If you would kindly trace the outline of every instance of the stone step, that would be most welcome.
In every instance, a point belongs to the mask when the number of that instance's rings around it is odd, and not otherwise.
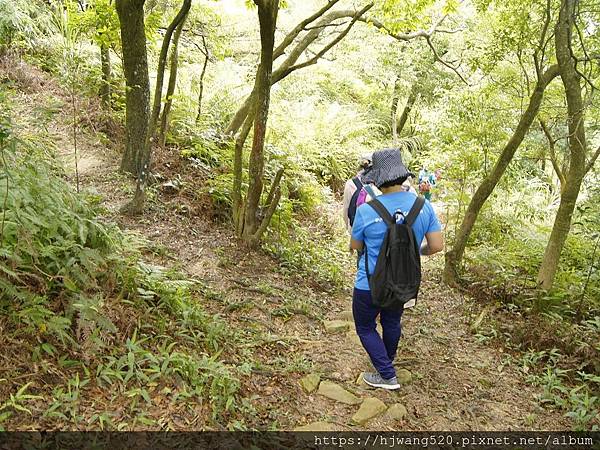
[[[406,369],[400,369],[396,371],[398,382],[401,384],[408,384],[412,382],[412,376],[411,372]]]
[[[313,392],[318,388],[320,381],[320,374],[310,374],[300,379],[299,383],[305,393],[309,394]]]
[[[329,321],[325,321],[323,322],[325,329],[328,333],[336,333],[345,332],[349,330],[353,327],[353,323],[351,322],[340,320],[333,320]]]
[[[318,394],[322,395],[335,401],[351,405],[356,405],[361,403],[362,399],[358,398],[353,394],[342,387],[332,382],[328,381],[322,381],[319,386],[318,390]]]
[[[293,431],[302,431],[321,432],[325,432],[336,431],[337,428],[335,424],[323,421],[317,421],[319,422],[314,422],[301,426],[296,427]]]
[[[395,420],[402,420],[406,417],[407,413],[408,413],[406,408],[403,404],[397,403],[388,408],[386,415],[388,417]]]
[[[380,415],[386,411],[387,407],[384,402],[379,399],[374,397],[370,397],[365,399],[362,403],[359,409],[352,418],[352,422],[356,424],[363,425],[367,423],[370,420]]]

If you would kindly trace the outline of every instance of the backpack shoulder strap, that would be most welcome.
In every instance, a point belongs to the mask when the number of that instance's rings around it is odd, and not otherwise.
[[[363,185],[363,184],[358,177],[354,177],[352,180],[354,183],[357,189],[358,190],[362,189]]]
[[[375,198],[374,197],[371,201],[367,202],[384,221],[388,227],[396,223],[394,219],[385,207],[380,201]]]
[[[411,227],[414,223],[425,203],[425,199],[424,196],[418,196],[413,205],[411,209],[405,219],[405,223]]]

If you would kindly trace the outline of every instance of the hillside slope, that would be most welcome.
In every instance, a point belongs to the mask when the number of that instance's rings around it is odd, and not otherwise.
[[[479,312],[471,299],[440,284],[440,257],[427,261],[421,299],[415,310],[406,313],[403,323],[403,336],[397,362],[407,382],[396,392],[374,391],[356,381],[362,371],[369,369],[369,363],[349,324],[341,324],[342,332],[326,332],[323,321],[350,318],[353,261],[350,257],[343,263],[348,270],[346,288],[338,290],[314,282],[308,275],[284,270],[278,261],[262,252],[251,252],[239,247],[228,224],[212,221],[194,178],[201,178],[201,171],[168,150],[159,151],[155,171],[163,177],[155,188],[147,211],[142,217],[124,217],[117,211],[131,196],[131,180],[118,173],[119,153],[118,131],[109,138],[89,112],[94,109],[85,98],[79,98],[81,107],[78,137],[78,171],[82,190],[99,196],[106,211],[104,220],[117,223],[124,230],[138,233],[150,242],[144,257],[148,263],[183,272],[203,285],[202,295],[195,297],[210,314],[223,320],[225,332],[237,333],[219,357],[226,366],[244,367],[240,394],[244,399],[228,418],[230,426],[263,429],[290,429],[322,420],[335,429],[420,430],[472,430],[563,429],[569,425],[559,412],[541,408],[535,398],[536,390],[524,381],[524,377],[505,350],[480,343],[468,328]],[[73,186],[75,181],[69,96],[47,75],[27,66],[26,75],[35,81],[26,88],[16,83],[13,95],[13,118],[21,132],[43,135],[55,145]],[[102,425],[92,417],[99,411],[119,410],[113,425],[118,427],[121,420],[125,429],[220,429],[227,423],[210,421],[202,407],[193,413],[174,409],[168,399],[167,386],[154,386],[152,398],[146,400],[147,422],[127,421],[127,405],[112,403],[104,388],[91,384],[80,391],[81,418],[78,422],[54,420],[52,427],[71,429],[97,429]],[[321,380],[337,384],[361,399],[376,397],[387,405],[404,404],[407,413],[400,420],[384,414],[356,427],[351,420],[359,407],[332,400],[315,392],[308,394],[301,389],[299,380],[307,374],[318,374]],[[53,389],[52,377],[40,377],[19,366],[2,383],[0,405],[20,386],[31,381],[30,390],[40,395]],[[37,429],[46,427],[43,399],[30,414],[19,414],[3,425],[8,429]],[[336,214],[337,205],[330,205],[323,214]],[[178,172],[182,174],[181,180],[171,184]]]

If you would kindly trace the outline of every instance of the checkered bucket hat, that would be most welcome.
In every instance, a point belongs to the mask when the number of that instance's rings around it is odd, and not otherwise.
[[[402,177],[413,176],[408,170],[402,161],[400,150],[396,149],[388,148],[373,153],[372,160],[372,168],[363,178],[363,182],[368,183],[372,183],[379,187],[380,186],[385,183]]]

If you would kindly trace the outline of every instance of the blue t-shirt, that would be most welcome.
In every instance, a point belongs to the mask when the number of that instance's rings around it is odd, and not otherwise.
[[[352,239],[366,243],[369,260],[369,271],[371,275],[374,271],[380,248],[383,242],[387,228],[383,220],[370,205],[366,203],[358,207],[352,229]],[[441,231],[441,227],[438,219],[430,202],[426,201],[412,227],[419,247],[426,233]],[[395,192],[378,196],[377,198],[386,208],[391,215],[400,210],[406,217],[416,199],[416,194],[409,192]],[[363,290],[370,290],[365,270],[365,259],[364,254],[360,260],[355,282],[355,288]]]

